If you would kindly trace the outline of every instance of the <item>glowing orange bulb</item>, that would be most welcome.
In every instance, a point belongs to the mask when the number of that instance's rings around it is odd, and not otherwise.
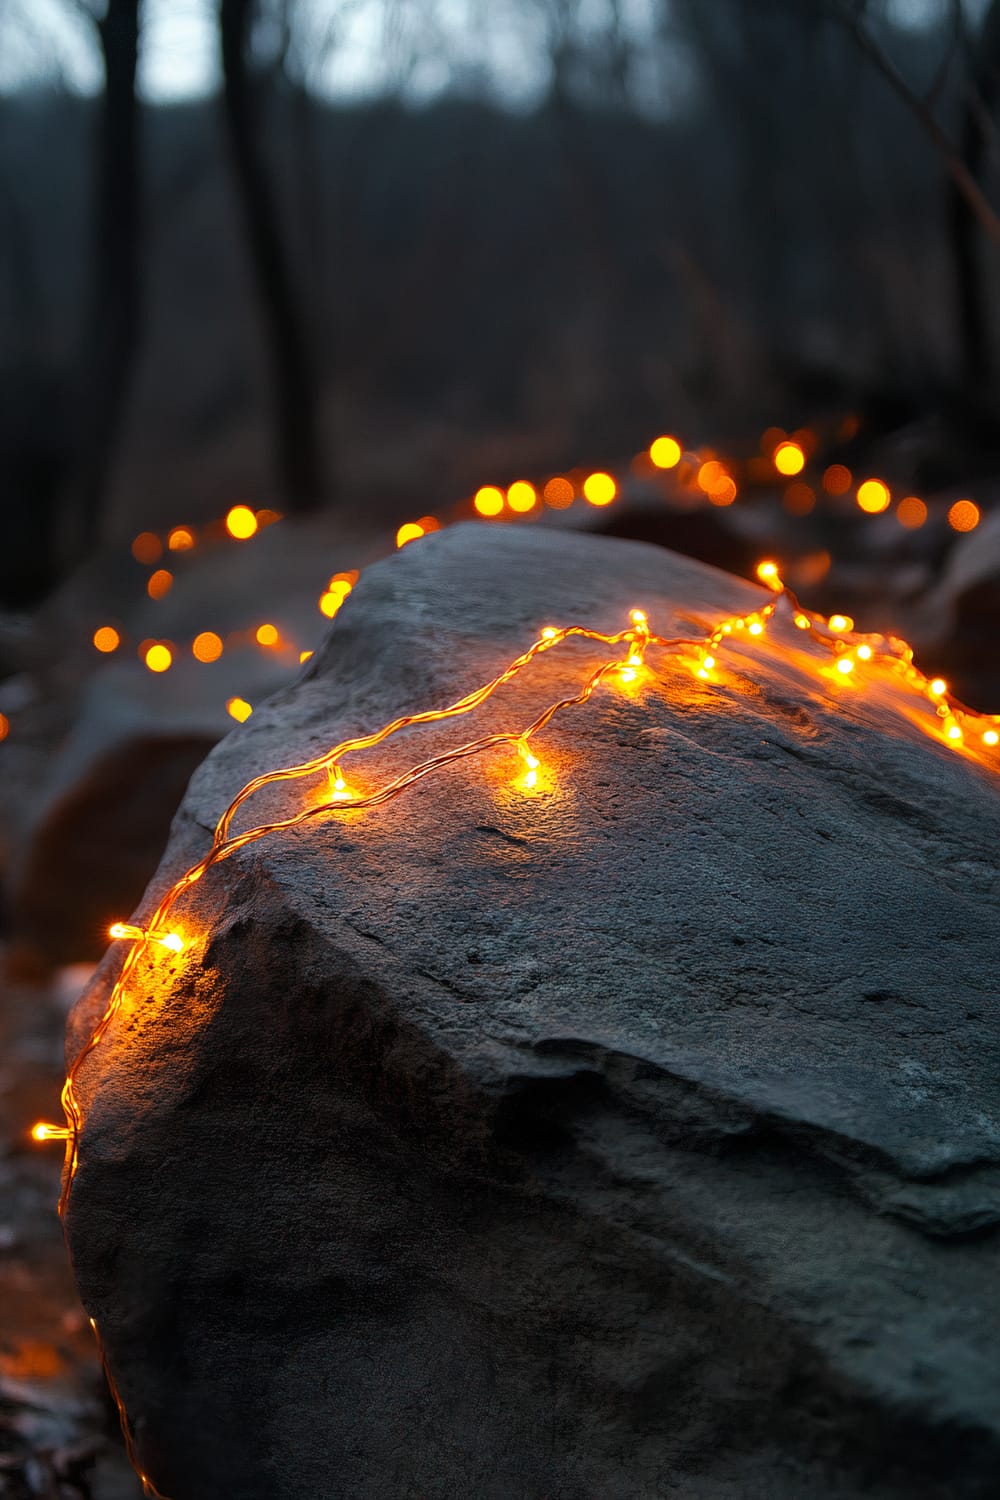
[[[1000,741],[1000,734],[994,730],[986,730],[982,736],[983,742],[989,746],[996,746]]]
[[[136,941],[151,940],[174,952],[181,952],[185,944],[179,934],[172,932],[150,932],[135,924],[116,922],[109,929],[109,937],[114,940],[129,939]]]
[[[872,648],[866,644],[861,644],[857,649],[856,653],[859,658],[866,661],[871,659],[872,655]]]
[[[2,713],[0,713],[0,741],[3,741],[9,733],[10,724],[8,718]]]
[[[253,711],[251,705],[245,700],[239,697],[234,697],[226,701],[226,710],[237,722],[243,723],[250,717]]]
[[[664,435],[657,438],[650,444],[649,455],[652,462],[658,469],[673,469],[679,462],[682,455],[681,445],[671,436]]]
[[[748,630],[751,635],[758,636],[763,632],[764,627],[762,623],[758,621],[753,621],[749,623]]]
[[[120,637],[118,631],[110,626],[102,626],[95,631],[92,638],[93,644],[99,652],[107,654],[115,651],[120,643]]]
[[[299,663],[302,664],[306,661],[311,658],[313,654],[313,650],[304,650],[299,652]]]
[[[773,460],[775,467],[780,474],[790,477],[801,472],[805,464],[805,455],[801,447],[798,443],[789,440],[779,443],[773,454]]]
[[[960,728],[957,724],[953,723],[946,726],[946,735],[949,740],[954,741],[960,741],[962,738],[962,732]]]
[[[537,495],[533,486],[526,481],[517,481],[510,485],[507,491],[507,503],[511,510],[517,513],[526,513],[531,511],[537,503]]]
[[[131,544],[132,554],[137,561],[145,565],[150,565],[154,563],[162,556],[163,546],[158,536],[151,532],[143,532],[138,535]]]
[[[935,696],[941,696],[947,692],[947,684],[945,680],[938,677],[932,680],[929,684],[929,692]]]
[[[927,521],[928,509],[924,501],[914,496],[903,497],[896,508],[896,518],[900,525],[908,529],[918,529]]]
[[[332,796],[334,801],[345,801],[352,799],[345,780],[337,767],[333,767],[328,772],[332,785]]]
[[[770,584],[779,581],[778,567],[775,562],[769,560],[760,562],[757,566],[756,570],[757,576],[761,581]]]
[[[981,514],[978,506],[970,500],[964,499],[956,502],[951,506],[948,512],[948,523],[956,531],[962,533],[972,531],[979,523]]]
[[[810,628],[810,620],[804,615],[800,613],[794,616],[794,623],[797,628],[801,630],[806,630]]]
[[[494,518],[502,512],[504,504],[504,498],[502,492],[494,486],[484,486],[477,491],[473,502],[475,510],[482,516],[486,518]]]
[[[326,617],[332,619],[337,613],[343,602],[345,596],[340,593],[327,590],[321,596],[319,602],[319,609]]]
[[[144,658],[146,667],[153,673],[162,673],[169,669],[173,660],[172,650],[165,643],[155,643],[147,647]]]
[[[573,485],[562,476],[555,476],[544,485],[543,496],[546,504],[553,508],[562,509],[572,504],[574,497]]]
[[[708,670],[710,670],[716,666],[716,659],[710,655],[706,655],[703,659],[703,666]]]
[[[278,629],[272,623],[263,623],[256,630],[255,637],[258,644],[264,647],[272,647],[278,644],[280,638]]]
[[[327,588],[328,592],[339,594],[345,598],[352,590],[353,584],[351,579],[341,574],[337,574],[332,577],[329,582]]]
[[[645,611],[635,608],[630,611],[629,617],[633,624],[644,625],[649,621]]]
[[[396,534],[396,546],[398,550],[408,543],[425,535],[425,528],[419,523],[411,522],[400,526]]]
[[[857,504],[865,513],[874,514],[882,512],[889,506],[891,498],[889,488],[879,479],[868,479],[859,486],[856,493]]]
[[[40,1143],[52,1140],[69,1140],[70,1132],[67,1128],[40,1122],[32,1126],[31,1135],[35,1141]]]
[[[542,629],[541,634],[541,638],[547,640],[552,640],[558,633],[555,627],[548,626]]]
[[[191,550],[195,544],[195,536],[189,527],[180,526],[172,529],[168,534],[167,545],[170,550],[178,551]]]
[[[848,657],[841,657],[837,663],[837,670],[842,674],[847,675],[851,673],[854,669],[855,664],[852,658]]]
[[[853,630],[854,624],[854,620],[850,617],[839,614],[830,615],[828,623],[830,630],[839,633],[847,632]]]
[[[583,492],[585,497],[590,504],[599,507],[609,504],[614,500],[617,493],[617,487],[613,478],[605,472],[599,471],[588,475],[583,484]]]
[[[627,683],[632,681],[635,679],[636,673],[634,670],[628,667],[622,667],[619,674],[622,681]]]
[[[223,651],[223,641],[216,632],[206,631],[198,634],[192,642],[192,653],[199,662],[207,664],[218,660]]]
[[[250,538],[257,532],[258,528],[257,518],[253,511],[245,505],[238,505],[231,508],[227,514],[225,520],[226,529],[233,538],[241,540]]]

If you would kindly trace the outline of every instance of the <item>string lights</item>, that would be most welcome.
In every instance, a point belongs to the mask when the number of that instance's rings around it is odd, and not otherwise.
[[[186,897],[210,869],[256,841],[324,817],[372,809],[392,801],[421,780],[469,758],[505,751],[515,753],[519,772],[517,784],[530,794],[538,785],[538,738],[557,715],[586,704],[603,684],[632,684],[646,669],[650,651],[678,658],[704,683],[720,683],[721,655],[733,646],[761,639],[780,612],[799,633],[828,652],[836,678],[855,682],[874,669],[887,672],[928,701],[941,742],[953,750],[973,751],[995,770],[1000,770],[1000,757],[990,754],[1000,743],[1000,716],[984,716],[957,701],[942,678],[929,679],[914,665],[911,647],[893,636],[853,635],[853,622],[842,614],[826,617],[805,611],[783,581],[773,560],[757,567],[757,576],[772,592],[761,607],[719,621],[704,638],[665,637],[653,632],[644,609],[631,609],[628,627],[609,635],[583,626],[544,626],[535,641],[498,675],[446,707],[400,715],[371,734],[343,740],[315,758],[258,775],[238,793],[218,821],[208,851],[168,888],[145,925],[114,923],[108,936],[131,945],[99,1020],[70,1067],[61,1093],[65,1124],[37,1123],[30,1132],[35,1142],[63,1141],[66,1148],[66,1168],[58,1212],[65,1217],[79,1163],[83,1115],[77,1089],[81,1069],[107,1034],[122,1007],[140,964],[164,949],[175,963],[194,946],[192,914],[186,910]],[[535,659],[573,640],[590,641],[620,652],[591,670],[577,691],[555,701],[520,729],[491,733],[464,742],[412,764],[363,792],[352,790],[343,765],[406,730],[469,715],[531,666]],[[281,818],[233,830],[236,818],[266,787],[306,782],[302,804]],[[109,1385],[117,1405],[128,1455],[150,1500],[167,1500],[141,1466],[123,1401],[107,1361],[97,1324],[91,1320]]]
[[[807,428],[788,433],[775,426],[764,431],[756,457],[720,459],[711,448],[686,449],[678,437],[660,434],[631,461],[631,473],[647,483],[668,484],[672,497],[686,507],[696,501],[724,508],[742,496],[744,485],[773,486],[776,480],[785,483],[781,501],[787,514],[797,518],[813,513],[820,499],[853,499],[862,515],[892,517],[904,531],[915,531],[932,519],[931,506],[918,496],[906,495],[894,502],[889,485],[881,478],[856,476],[841,462],[809,470],[821,444],[821,436]],[[609,506],[624,494],[624,479],[607,472],[577,470],[536,484],[519,478],[505,488],[485,484],[444,518],[427,515],[399,526],[394,540],[398,549],[454,521],[474,518],[498,523],[538,518],[546,509],[563,511],[579,501],[598,508]],[[222,518],[201,526],[178,525],[163,533],[141,532],[130,545],[134,559],[152,570],[146,581],[146,592],[152,600],[163,600],[173,588],[174,573],[157,565],[167,555],[194,551],[202,542],[222,538],[245,543],[282,518],[278,511],[236,504]],[[307,659],[308,651],[266,627],[230,632],[224,639],[213,631],[200,631],[188,642],[150,639],[137,643],[138,659],[157,677],[169,672],[190,651],[196,662],[207,665],[218,661],[224,650],[251,645],[280,654],[290,663]],[[939,501],[935,513],[955,534],[967,533],[979,527],[983,512],[973,500]],[[320,614],[333,620],[359,576],[356,570],[334,574],[316,599]],[[90,639],[94,650],[107,656],[131,645],[120,622],[93,623]],[[828,551],[800,559],[803,580],[816,582],[831,565]],[[826,434],[837,442],[847,442],[857,434],[858,420],[849,416]],[[238,696],[225,705],[231,715],[245,718],[252,709]],[[0,720],[0,741],[11,731],[8,719]],[[820,569],[809,579],[804,565],[811,563]]]

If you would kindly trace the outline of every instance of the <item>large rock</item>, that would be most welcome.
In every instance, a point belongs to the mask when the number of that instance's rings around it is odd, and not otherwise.
[[[141,962],[120,1015],[79,1076],[86,1118],[67,1231],[83,1299],[98,1321],[149,1473],[172,1500],[656,1500],[967,1499],[996,1496],[1000,1456],[997,906],[1000,798],[996,773],[929,737],[906,693],[833,681],[795,630],[775,627],[773,638],[727,653],[718,685],[699,682],[687,664],[657,657],[645,685],[603,688],[539,737],[539,786],[526,793],[514,754],[461,762],[381,808],[319,818],[247,846],[193,887],[180,921],[192,948]],[[663,634],[689,633],[761,599],[758,588],[651,547],[526,529],[462,527],[414,544],[365,574],[305,676],[216,748],[194,778],[147,903],[208,847],[210,827],[244,782],[410,710],[444,704],[493,675],[550,621],[617,630],[640,603]],[[487,728],[520,727],[609,653],[576,643],[545,656],[475,718],[409,732],[344,770],[361,787]],[[102,1011],[123,955],[111,952],[71,1023],[71,1054]],[[287,783],[253,803],[255,822],[305,806],[312,791]]]

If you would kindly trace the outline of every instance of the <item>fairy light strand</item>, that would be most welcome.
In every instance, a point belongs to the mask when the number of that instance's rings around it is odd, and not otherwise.
[[[715,683],[720,653],[728,646],[760,639],[781,608],[793,626],[832,655],[837,674],[854,679],[862,669],[882,665],[928,701],[941,723],[943,743],[958,750],[971,741],[992,751],[1000,742],[1000,716],[981,715],[955,698],[942,678],[928,679],[913,663],[913,650],[899,638],[874,635],[853,638],[853,622],[844,616],[825,617],[805,611],[781,579],[777,565],[769,561],[758,565],[758,578],[773,591],[771,599],[761,607],[723,619],[704,638],[664,637],[652,632],[645,610],[632,609],[627,628],[609,635],[583,626],[544,627],[536,640],[498,675],[444,708],[398,716],[373,733],[343,740],[318,757],[256,776],[234,798],[218,820],[208,851],[165,892],[145,925],[115,922],[108,935],[132,945],[97,1023],[67,1072],[61,1096],[65,1125],[38,1122],[30,1132],[35,1142],[65,1141],[66,1165],[58,1212],[64,1221],[78,1167],[83,1118],[76,1085],[82,1068],[108,1032],[124,1002],[132,978],[144,957],[164,948],[175,962],[189,945],[175,927],[177,905],[208,870],[254,842],[324,816],[361,811],[386,804],[428,776],[464,760],[504,748],[514,751],[525,769],[520,783],[530,792],[536,785],[540,762],[530,743],[560,714],[587,703],[601,684],[613,678],[629,684],[645,666],[647,653],[654,648],[690,664],[696,678]],[[486,734],[421,760],[365,794],[352,793],[344,773],[344,759],[374,748],[406,729],[445,721],[472,713],[543,654],[575,639],[624,649],[624,656],[603,662],[590,672],[579,691],[554,701],[523,728]],[[287,817],[232,832],[235,816],[265,787],[315,778],[323,795]],[[119,1414],[127,1454],[150,1500],[168,1500],[142,1468],[127,1412],[108,1360],[97,1324],[91,1319],[103,1368]]]

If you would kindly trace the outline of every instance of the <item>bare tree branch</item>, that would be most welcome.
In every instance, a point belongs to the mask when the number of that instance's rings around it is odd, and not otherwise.
[[[951,32],[949,41],[934,78],[924,95],[924,101],[928,108],[934,107],[946,83],[955,57],[965,40],[963,0],[951,0]]]
[[[859,47],[891,86],[919,122],[937,149],[951,176],[955,186],[984,230],[996,244],[1000,244],[1000,219],[967,166],[959,150],[942,128],[927,103],[915,92],[868,30],[860,14],[841,9],[838,14],[855,38]]]

